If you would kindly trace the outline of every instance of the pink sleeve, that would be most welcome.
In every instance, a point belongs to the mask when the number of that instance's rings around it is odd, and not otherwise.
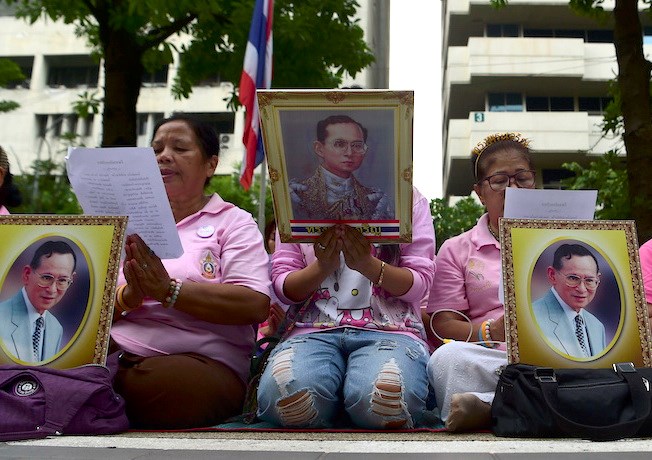
[[[412,226],[412,242],[408,244],[402,244],[399,266],[410,270],[413,275],[413,284],[407,292],[398,298],[408,303],[420,305],[430,289],[435,275],[435,237],[432,217],[427,199],[414,188]]]
[[[469,306],[465,288],[465,274],[464,267],[462,267],[459,259],[461,247],[456,243],[460,239],[457,238],[447,240],[443,243],[437,256],[437,273],[431,289],[426,312],[431,313],[437,311],[443,308],[449,308],[462,311],[469,309]]]
[[[645,293],[647,303],[652,303],[652,240],[650,240],[642,245],[639,249],[640,262]]]
[[[306,262],[303,255],[301,245],[294,243],[282,243],[277,230],[275,237],[275,251],[272,257],[272,271],[271,275],[273,288],[277,296],[282,303],[288,305],[296,303],[284,296],[283,287],[286,277],[291,273],[302,269],[307,266]]]

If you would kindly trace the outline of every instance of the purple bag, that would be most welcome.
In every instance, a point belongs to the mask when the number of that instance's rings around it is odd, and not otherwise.
[[[103,434],[111,434],[127,430],[129,426],[122,397],[115,393],[112,387],[114,372],[105,366],[91,364],[70,369],[61,370],[44,367],[36,367],[16,365],[0,365],[0,441],[42,438],[52,435]]]

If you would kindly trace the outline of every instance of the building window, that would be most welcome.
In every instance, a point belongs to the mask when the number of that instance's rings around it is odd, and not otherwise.
[[[569,170],[565,169],[544,169],[541,171],[542,181],[542,188],[547,189],[563,189],[562,184],[562,180],[570,178],[576,175]]]
[[[586,34],[584,30],[565,30],[561,29],[563,30],[555,30],[555,37],[558,38],[579,38],[585,40],[586,40]]]
[[[519,37],[519,25],[515,24],[486,24],[486,37]]]
[[[166,65],[161,68],[155,72],[151,73],[147,73],[143,75],[142,81],[142,86],[160,86],[158,87],[167,85],[168,77],[169,66]]]
[[[165,117],[163,113],[142,113],[137,115],[138,134],[139,136],[152,135],[154,126]],[[148,131],[148,123],[150,123],[151,131]]]
[[[644,27],[643,32],[644,33],[643,38],[643,44],[646,45],[652,44],[652,27]]]
[[[26,79],[7,82],[4,88],[11,89],[17,89],[21,88],[25,89],[29,89],[30,85],[32,71],[33,65],[33,57],[7,57],[2,59],[7,59],[13,62],[19,66],[22,74],[26,77],[24,78]]]
[[[573,97],[545,97],[547,96],[540,97],[528,96],[526,99],[526,111],[531,112],[545,112],[550,111],[554,112],[567,111],[574,111],[574,101]]]
[[[490,112],[519,112],[523,111],[522,97],[520,93],[488,93],[488,107]]]
[[[562,112],[574,111],[574,101],[573,97],[550,97],[550,111],[557,112]]]
[[[614,39],[613,35],[613,31],[609,30],[588,30],[587,33],[587,37],[586,41],[593,43],[613,43]]]
[[[81,86],[90,87],[97,87],[99,72],[99,66],[91,61],[89,56],[84,57],[76,56],[59,56],[55,58],[48,57],[46,59],[48,66],[47,84],[51,87],[57,87],[76,88]]]
[[[95,115],[91,114],[90,115],[83,119],[83,123],[82,136],[87,137],[91,136],[92,135],[94,120],[94,116]]]
[[[578,97],[578,110],[581,112],[588,112],[589,115],[599,115],[603,114],[606,108],[611,101],[611,98],[605,97]]]
[[[550,38],[554,37],[554,31],[551,29],[526,29],[524,28],[523,32],[523,36],[527,38]]]

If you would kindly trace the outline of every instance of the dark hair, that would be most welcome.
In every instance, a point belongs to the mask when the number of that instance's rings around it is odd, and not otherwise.
[[[42,257],[50,258],[54,254],[71,254],[73,258],[73,273],[76,267],[76,256],[71,246],[65,242],[61,241],[47,241],[37,248],[30,263],[31,269],[36,269],[40,266]]]
[[[367,129],[361,124],[350,117],[345,115],[333,115],[321,120],[317,123],[316,132],[317,140],[323,144],[328,134],[327,131],[327,126],[335,124],[356,124],[362,130],[363,136],[364,141],[366,142],[368,133]]]
[[[3,184],[0,188],[0,204],[9,207],[14,207],[19,206],[22,202],[22,196],[20,191],[13,182],[13,176],[8,170],[5,175]]]
[[[552,267],[559,271],[563,267],[563,263],[562,259],[566,260],[570,260],[572,256],[588,256],[592,257],[596,264],[596,271],[599,272],[599,265],[597,259],[591,251],[585,247],[579,244],[563,244],[556,249],[553,258],[553,262]]]
[[[268,253],[270,252],[270,248],[269,247],[268,242],[273,233],[275,232],[276,228],[276,223],[274,218],[273,218],[269,221],[268,221],[264,229],[264,244],[265,248]]]
[[[159,128],[165,124],[174,121],[183,121],[191,128],[198,140],[201,147],[202,153],[206,159],[210,159],[211,156],[219,156],[219,140],[215,131],[211,125],[194,117],[181,113],[176,113],[168,117],[163,119],[156,123],[153,132],[152,143]]]
[[[529,141],[511,133],[488,136],[484,141],[484,148],[481,144],[472,151],[471,156],[471,162],[474,179],[478,182],[484,178],[487,171],[494,162],[498,153],[513,150],[519,152],[524,160],[528,163],[530,169],[534,169],[534,165],[528,145]]]

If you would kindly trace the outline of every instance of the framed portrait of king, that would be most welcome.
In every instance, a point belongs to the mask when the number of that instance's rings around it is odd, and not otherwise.
[[[123,247],[127,217],[121,216],[0,215],[0,239],[4,247],[0,254],[0,363],[51,367],[63,369],[88,364],[105,364],[108,350],[109,337],[121,251]]]
[[[554,367],[610,368],[614,363],[631,362],[638,367],[651,367],[652,352],[648,312],[641,275],[634,221],[588,221],[534,220],[503,218],[499,222],[502,253],[506,338],[509,362]]]
[[[412,91],[350,90],[258,90],[257,95],[265,150],[279,234],[283,242],[310,242],[329,226],[342,223],[358,228],[370,241],[378,243],[411,242],[412,184],[412,130],[414,95]]]

